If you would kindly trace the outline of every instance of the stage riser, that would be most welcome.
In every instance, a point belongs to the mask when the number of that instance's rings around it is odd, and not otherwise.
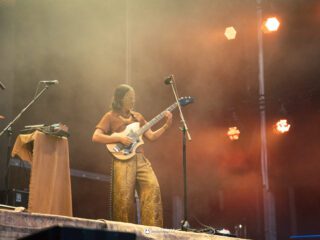
[[[136,234],[138,240],[164,239],[189,240],[198,240],[202,239],[211,240],[230,240],[241,239],[239,238],[234,238],[204,234],[189,232],[183,232],[175,230],[158,228],[159,227],[152,227],[127,223],[118,222],[102,220],[93,220],[67,217],[52,215],[38,214],[34,214],[10,211],[0,209],[0,240],[11,240],[30,235],[42,229],[54,226],[67,226],[71,227],[106,230],[116,232],[124,232]]]
[[[0,239],[7,240],[15,240],[18,238],[30,235],[34,233],[38,229],[23,228],[25,227],[19,228],[21,227],[14,227],[4,226],[0,225]]]

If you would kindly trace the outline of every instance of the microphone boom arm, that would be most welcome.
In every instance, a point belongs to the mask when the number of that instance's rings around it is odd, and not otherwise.
[[[49,85],[45,85],[45,86],[31,101],[26,107],[22,109],[18,115],[1,131],[0,136],[2,136],[7,130],[11,128],[11,127],[22,115],[40,96],[49,88]]]
[[[174,75],[171,75],[171,78],[172,80],[170,84],[172,88],[174,94],[178,107],[180,116],[184,131],[186,131],[189,142],[190,141],[192,140],[191,136],[189,132],[188,127],[183,114],[182,111],[179,101],[179,99],[174,78]]]

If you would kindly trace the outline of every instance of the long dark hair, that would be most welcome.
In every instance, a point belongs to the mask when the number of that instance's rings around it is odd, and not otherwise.
[[[132,87],[126,84],[121,84],[115,89],[113,97],[111,106],[112,110],[117,112],[121,111],[123,105],[122,102],[123,98],[128,91],[133,89]]]

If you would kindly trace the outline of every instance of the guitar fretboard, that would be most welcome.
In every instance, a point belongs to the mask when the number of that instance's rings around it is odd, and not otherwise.
[[[177,106],[177,103],[175,103],[173,104],[162,112],[155,117],[147,123],[141,128],[137,131],[137,135],[140,136],[146,131],[149,129],[154,125],[160,121],[165,115],[163,114],[167,111],[168,111],[172,112]]]

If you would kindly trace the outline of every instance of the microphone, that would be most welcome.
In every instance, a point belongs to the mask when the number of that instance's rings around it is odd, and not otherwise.
[[[2,90],[6,90],[4,89],[6,88],[4,84],[0,81],[0,87]]]
[[[59,84],[59,81],[57,80],[44,80],[39,82],[47,85],[52,85]]]
[[[172,82],[173,75],[169,75],[171,76],[166,77],[164,81],[165,84],[167,85],[172,84],[173,80]]]

